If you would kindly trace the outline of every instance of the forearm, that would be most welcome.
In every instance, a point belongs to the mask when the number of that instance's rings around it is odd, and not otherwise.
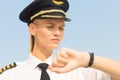
[[[107,58],[105,58],[98,56],[95,55],[94,58],[94,62],[92,67],[103,71],[111,75],[120,77],[120,62],[115,61]]]
[[[73,50],[67,48],[63,48],[57,55],[53,61],[50,67],[51,70],[55,72],[62,73],[70,71],[79,67],[90,67],[98,69],[107,73],[115,77],[118,77],[119,79],[120,75],[120,68],[119,70],[120,66],[120,62],[119,62],[106,58],[94,55],[87,54],[89,53],[87,52],[81,52]]]
[[[120,80],[120,77],[111,76],[111,80]]]

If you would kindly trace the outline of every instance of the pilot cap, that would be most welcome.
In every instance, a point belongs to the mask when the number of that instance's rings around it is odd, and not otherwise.
[[[64,19],[66,21],[70,21],[70,19],[66,17],[66,12],[67,12],[69,8],[69,4],[67,0],[35,0],[31,3],[24,9],[23,10],[20,14],[19,16],[20,20],[26,23],[29,23],[35,19],[39,18],[40,19]]]

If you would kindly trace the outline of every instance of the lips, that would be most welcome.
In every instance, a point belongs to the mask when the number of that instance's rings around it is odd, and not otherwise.
[[[54,38],[56,39],[52,39],[50,40],[56,43],[60,42],[60,39]]]

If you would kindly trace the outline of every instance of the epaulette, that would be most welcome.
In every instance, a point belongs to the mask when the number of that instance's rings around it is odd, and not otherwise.
[[[3,74],[1,73],[9,69],[13,68],[17,66],[16,63],[11,63],[13,64],[10,64],[0,69],[0,74]]]

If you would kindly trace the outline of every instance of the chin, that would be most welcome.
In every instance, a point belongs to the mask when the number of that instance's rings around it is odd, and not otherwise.
[[[53,50],[59,47],[59,46],[58,42],[57,44],[49,44],[49,49],[52,49]]]
[[[54,49],[58,48],[59,45],[50,46],[52,47],[50,48]]]
[[[56,47],[52,47],[52,49],[54,49],[58,48],[58,46]]]

